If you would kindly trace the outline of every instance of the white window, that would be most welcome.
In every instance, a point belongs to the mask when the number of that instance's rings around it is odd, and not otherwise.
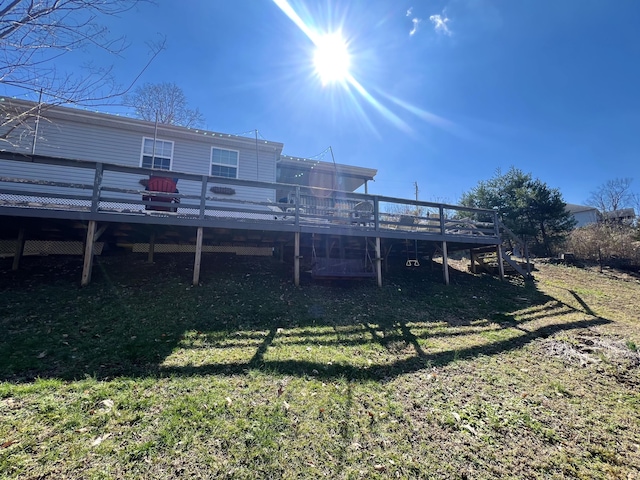
[[[141,166],[144,168],[153,168],[165,170],[171,170],[173,151],[173,142],[169,141],[144,137],[143,142],[141,160]]]
[[[229,178],[238,178],[238,160],[239,152],[237,151],[214,148],[212,148],[211,167],[211,175],[214,176]]]

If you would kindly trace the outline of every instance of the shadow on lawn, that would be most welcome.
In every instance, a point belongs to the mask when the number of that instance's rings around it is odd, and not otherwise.
[[[450,287],[442,285],[440,275],[427,268],[409,271],[398,268],[386,277],[382,290],[369,283],[314,284],[308,280],[298,290],[290,284],[288,268],[269,259],[262,260],[204,256],[202,287],[190,287],[191,255],[160,257],[155,265],[148,265],[139,257],[100,258],[92,285],[81,290],[77,285],[81,264],[76,260],[27,259],[21,272],[5,272],[0,279],[0,352],[0,381],[29,382],[36,378],[78,379],[87,376],[104,379],[122,376],[231,375],[258,369],[279,374],[379,380],[480,355],[491,355],[520,348],[535,340],[561,331],[588,327],[610,322],[596,316],[575,292],[571,292],[582,308],[577,309],[539,292],[532,283],[518,284],[452,271]],[[304,358],[272,359],[268,354],[278,348],[278,340],[296,348],[381,349],[387,353],[386,360],[376,363],[310,361]],[[167,366],[166,360],[175,352],[191,350],[216,351],[220,361]],[[434,340],[450,341],[489,333],[485,343],[434,350],[427,344]],[[545,320],[558,318],[571,314],[571,319],[544,324]],[[517,330],[517,335],[501,335],[511,329]],[[246,355],[233,359],[232,350]],[[200,343],[188,342],[195,337]]]

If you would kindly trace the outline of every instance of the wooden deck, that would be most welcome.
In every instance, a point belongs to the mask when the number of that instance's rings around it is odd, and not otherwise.
[[[293,247],[295,279],[298,283],[300,249],[313,244],[317,238],[361,238],[364,245],[373,247],[379,285],[381,281],[380,265],[384,244],[412,241],[433,244],[446,255],[447,249],[469,249],[491,246],[496,247],[502,243],[502,230],[496,212],[452,205],[283,184],[238,180],[175,172],[152,170],[122,165],[0,152],[0,160],[24,163],[25,176],[20,178],[0,176],[0,215],[4,224],[19,225],[30,220],[53,220],[81,222],[86,225],[86,239],[84,284],[90,279],[92,255],[91,247],[101,232],[116,225],[161,226],[195,230],[195,252],[194,283],[198,283],[200,258],[204,237],[207,245],[228,245],[230,237],[237,246],[281,246],[287,244]],[[152,175],[177,179],[180,194],[148,191],[143,185]],[[87,179],[86,183],[63,183],[65,169],[82,169]],[[55,180],[38,178],[36,165],[46,165]],[[16,259],[25,237],[23,229],[18,227]],[[9,234],[7,229],[3,229],[3,239]],[[241,195],[228,194],[237,191],[245,193]]]

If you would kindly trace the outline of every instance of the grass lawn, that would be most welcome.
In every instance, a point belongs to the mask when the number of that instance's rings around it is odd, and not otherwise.
[[[24,259],[22,271],[12,273],[7,259],[0,266],[0,478],[350,478],[603,478],[640,479],[640,281],[634,278],[554,265],[540,265],[534,282],[502,281],[453,269],[450,287],[443,286],[440,271],[425,266],[412,270],[393,265],[381,290],[368,281],[317,283],[303,277],[301,288],[292,287],[290,268],[271,259],[204,256],[202,286],[191,288],[192,256],[157,255],[156,265],[147,265],[142,257],[100,257],[90,287],[78,288],[81,266],[79,259]]]

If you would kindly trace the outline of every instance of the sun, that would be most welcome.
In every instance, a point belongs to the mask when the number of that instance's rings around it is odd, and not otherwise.
[[[314,64],[316,72],[320,79],[323,85],[325,85],[336,82],[344,82],[349,77],[350,57],[348,46],[340,33],[331,33],[320,36],[316,42],[316,49],[314,55]]]

